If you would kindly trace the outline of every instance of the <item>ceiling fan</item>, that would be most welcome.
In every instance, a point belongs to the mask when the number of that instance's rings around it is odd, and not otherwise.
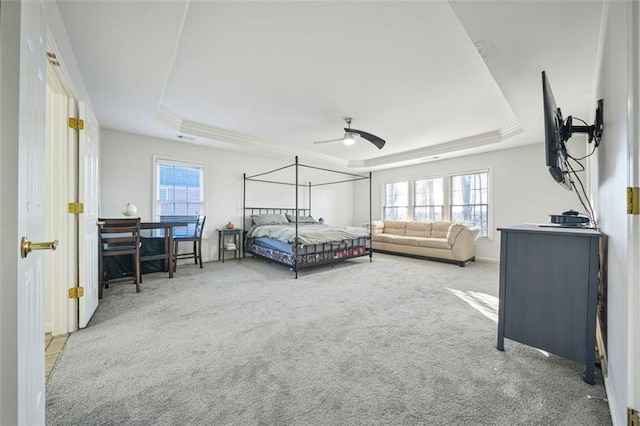
[[[355,136],[359,136],[375,145],[378,149],[382,149],[386,142],[379,137],[364,131],[353,129],[351,127],[352,117],[345,117],[344,119],[348,126],[347,128],[344,128],[345,134],[343,138],[323,141],[314,142],[314,144],[318,144],[341,141],[346,145],[353,145],[355,142]]]

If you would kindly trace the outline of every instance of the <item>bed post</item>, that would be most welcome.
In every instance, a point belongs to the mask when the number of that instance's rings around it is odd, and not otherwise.
[[[370,259],[370,262],[372,262],[372,257],[373,253],[372,246],[372,238],[373,234],[372,231],[373,227],[372,220],[372,173],[370,170],[369,175],[369,229],[370,239],[369,243],[370,247],[369,255]]]
[[[245,226],[246,228],[246,173],[243,173],[243,185],[242,183],[243,191],[243,201],[242,220],[241,227],[243,236],[242,234],[240,237],[242,239],[240,242],[243,248],[242,253],[239,254],[243,257],[245,257],[246,250],[244,238],[244,234],[246,231]]]
[[[311,190],[312,186],[310,181],[309,180],[308,187],[308,215],[311,215]]]
[[[294,264],[295,278],[298,279],[298,219],[299,215],[298,204],[298,156],[295,156],[295,217],[295,238],[294,242],[295,246],[294,255],[295,253]]]

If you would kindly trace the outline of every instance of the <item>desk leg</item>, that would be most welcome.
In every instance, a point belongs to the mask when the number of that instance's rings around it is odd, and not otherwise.
[[[166,231],[166,234],[168,238],[168,247],[167,251],[168,255],[169,275],[170,278],[173,278],[174,266],[173,245],[173,241],[172,228],[168,228]]]

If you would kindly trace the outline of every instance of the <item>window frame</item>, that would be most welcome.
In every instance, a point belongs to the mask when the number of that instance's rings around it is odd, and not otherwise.
[[[487,173],[487,236],[480,235],[477,240],[484,241],[493,241],[493,175],[492,167],[464,170],[447,173],[419,176],[408,177],[403,179],[395,179],[382,181],[381,195],[382,199],[380,210],[381,217],[384,218],[386,198],[386,185],[394,183],[407,182],[408,186],[408,193],[407,220],[414,220],[415,207],[415,181],[424,180],[442,178],[443,186],[443,203],[442,221],[451,221],[452,214],[451,213],[453,195],[452,190],[453,187],[452,182],[453,177],[483,173]]]
[[[446,185],[447,177],[442,175],[437,176],[423,177],[419,178],[415,178],[411,180],[411,184],[412,202],[411,209],[412,213],[411,217],[415,220],[416,208],[430,208],[439,207],[441,210],[441,220],[445,220],[446,214],[445,208],[447,203]],[[416,205],[416,182],[423,181],[435,180],[440,178],[442,182],[442,205],[432,205],[428,204],[424,205]]]
[[[491,206],[493,205],[491,196],[492,192],[492,174],[490,169],[480,169],[482,170],[467,171],[465,172],[453,173],[448,176],[449,186],[449,203],[448,205],[450,221],[453,216],[452,211],[454,206],[464,206],[460,204],[453,204],[453,188],[452,181],[454,177],[465,176],[486,173],[487,177],[486,217],[487,229],[487,235],[479,235],[478,239],[487,240],[492,240],[492,223],[491,219],[493,215]],[[483,206],[486,204],[470,204],[470,206]]]
[[[152,164],[153,172],[152,212],[152,216],[156,222],[160,220],[158,206],[160,201],[158,198],[160,191],[160,186],[158,170],[158,166],[161,164],[167,164],[186,167],[197,168],[201,169],[201,184],[200,188],[201,196],[199,203],[201,207],[199,215],[206,215],[206,167],[204,163],[199,162],[154,155]],[[192,204],[197,204],[194,202],[188,202]]]
[[[386,219],[385,217],[386,207],[402,207],[406,209],[406,220],[410,220],[412,212],[411,210],[412,200],[412,190],[411,179],[399,179],[397,180],[392,180],[383,182],[382,189],[382,204],[381,208],[382,212],[382,218],[386,220],[403,220],[401,219]],[[407,206],[386,206],[387,192],[386,194],[387,185],[394,184],[399,183],[407,183]]]

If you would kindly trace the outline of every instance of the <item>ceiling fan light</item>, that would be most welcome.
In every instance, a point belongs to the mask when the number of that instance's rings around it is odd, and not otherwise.
[[[355,139],[353,134],[349,133],[346,133],[343,140],[343,143],[348,146],[352,145],[355,143]]]

